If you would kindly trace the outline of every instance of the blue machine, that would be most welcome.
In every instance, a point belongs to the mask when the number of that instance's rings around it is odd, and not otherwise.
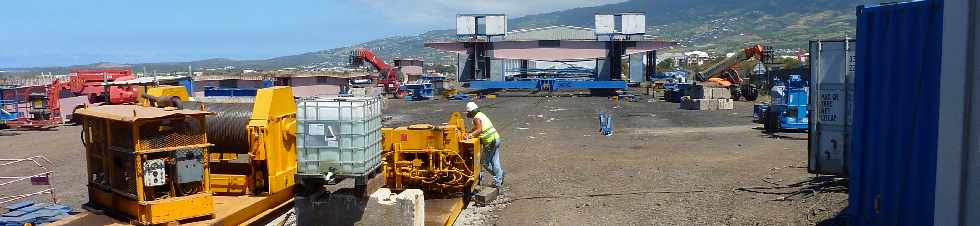
[[[663,85],[665,89],[664,94],[664,100],[668,102],[678,103],[681,101],[681,97],[685,95],[686,91],[693,84],[687,83],[667,83]]]
[[[809,88],[808,82],[802,79],[800,75],[790,75],[787,80],[775,80],[770,92],[771,100],[769,104],[763,104],[754,106],[753,121],[763,124],[766,131],[771,132],[782,130],[808,130],[809,118],[808,106]]]
[[[433,83],[428,80],[419,80],[411,82],[402,84],[399,89],[407,93],[405,99],[410,101],[415,100],[420,100],[431,99],[434,94],[434,90]]]

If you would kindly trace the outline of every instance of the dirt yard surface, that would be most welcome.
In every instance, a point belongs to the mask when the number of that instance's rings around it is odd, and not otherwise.
[[[566,95],[558,97],[510,95],[504,94],[497,99],[476,101],[495,124],[503,142],[502,163],[506,172],[504,194],[494,205],[485,207],[470,206],[457,221],[458,225],[814,225],[830,218],[846,206],[846,183],[815,181],[814,176],[806,172],[807,133],[781,133],[770,135],[761,132],[761,125],[752,123],[752,104],[738,101],[734,111],[692,111],[678,109],[677,103],[653,102],[646,98],[620,104],[602,97],[581,97]],[[391,119],[388,126],[416,123],[440,123],[447,120],[451,111],[463,111],[465,102],[430,101],[416,102],[389,101],[385,112]],[[601,136],[598,131],[598,113],[613,111],[614,132],[613,136]]]
[[[29,176],[48,171],[54,172],[50,182],[54,185],[56,197],[60,203],[79,209],[81,205],[87,201],[87,196],[84,153],[84,149],[80,138],[81,126],[62,126],[50,131],[24,131],[4,130],[0,131],[0,159],[24,159],[36,156],[42,156],[52,162],[48,163],[38,158],[38,162],[45,168],[38,167],[32,162],[15,163],[0,167],[0,176]],[[39,191],[49,187],[32,185],[29,179],[0,187],[0,196],[30,193]],[[52,202],[51,195],[41,195],[33,197],[35,202]],[[0,180],[1,183],[11,180]],[[0,162],[2,164],[10,162]]]
[[[751,122],[752,103],[738,101],[734,111],[692,111],[679,109],[677,104],[650,100],[641,96],[637,102],[617,103],[606,98],[565,95],[554,97],[509,92],[491,100],[476,101],[493,121],[503,140],[502,160],[506,175],[504,193],[492,206],[468,206],[456,225],[814,225],[832,217],[846,206],[846,189],[840,181],[824,182],[805,171],[807,134],[803,133],[783,133],[768,135],[761,132],[761,126]],[[80,126],[67,126],[54,131],[1,131],[18,134],[0,136],[0,158],[24,158],[37,155],[45,156],[53,162],[54,181],[59,200],[77,208],[87,200],[85,166],[79,134]],[[384,115],[392,117],[384,124],[389,127],[422,123],[441,124],[447,120],[451,112],[463,110],[465,102],[438,100],[412,102],[388,100]],[[604,111],[613,111],[614,132],[612,136],[599,135],[598,114]],[[29,169],[22,167],[0,167],[0,176],[20,175]],[[0,193],[5,195],[35,187],[27,185],[0,187]],[[49,202],[49,197],[42,196],[39,201]]]

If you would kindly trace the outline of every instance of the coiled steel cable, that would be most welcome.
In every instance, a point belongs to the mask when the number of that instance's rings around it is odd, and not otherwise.
[[[193,102],[184,105],[189,106],[203,106],[202,110],[215,113],[216,114],[207,116],[207,136],[208,142],[216,145],[211,149],[219,152],[245,154],[248,153],[250,145],[248,140],[247,125],[251,117],[254,103],[250,102],[231,102],[227,101],[217,102]]]

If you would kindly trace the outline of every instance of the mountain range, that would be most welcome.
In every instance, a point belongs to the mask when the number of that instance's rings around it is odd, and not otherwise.
[[[510,30],[542,27],[556,25],[567,25],[583,27],[594,27],[594,13],[646,12],[647,33],[658,39],[677,41],[680,45],[668,51],[675,52],[697,50],[719,53],[726,53],[753,44],[762,43],[789,52],[806,49],[808,40],[830,38],[853,37],[855,33],[855,7],[861,3],[851,0],[631,0],[625,2],[532,15],[509,19],[508,24]],[[414,36],[389,37],[365,42],[357,45],[260,60],[236,60],[219,58],[188,62],[148,63],[129,65],[138,70],[143,68],[162,72],[186,70],[188,65],[198,68],[220,68],[229,66],[237,68],[270,69],[289,67],[325,67],[346,65],[350,49],[361,47],[370,48],[385,59],[399,58],[422,58],[429,63],[450,64],[454,62],[452,56],[422,46],[427,41],[450,40],[454,38],[454,30],[433,30]],[[58,67],[3,69],[9,71],[38,71],[59,73],[75,67],[96,67],[109,63]]]

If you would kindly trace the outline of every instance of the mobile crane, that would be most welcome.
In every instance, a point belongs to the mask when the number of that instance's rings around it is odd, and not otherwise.
[[[711,66],[706,69],[692,74],[695,80],[703,84],[723,87],[727,87],[731,90],[733,98],[737,100],[740,96],[749,101],[753,101],[757,99],[758,95],[758,87],[747,82],[738,72],[738,64],[753,58],[756,58],[766,64],[771,64],[772,58],[771,59],[772,52],[771,47],[767,47],[762,45],[755,45],[739,52]]]
[[[390,94],[397,98],[401,98],[405,96],[404,92],[400,90],[400,82],[397,69],[387,64],[386,64],[382,58],[366,48],[359,48],[352,51],[350,57],[350,66],[359,66],[364,64],[364,62],[370,63],[379,73],[377,83],[378,85],[383,87],[385,95]]]

